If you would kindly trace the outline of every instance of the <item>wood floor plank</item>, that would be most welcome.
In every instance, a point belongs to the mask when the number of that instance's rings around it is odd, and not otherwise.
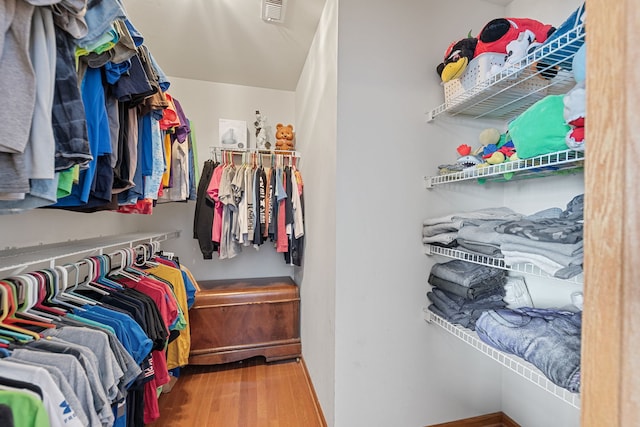
[[[425,426],[428,427],[519,427],[519,425],[504,413],[500,412],[488,414],[479,416],[442,423],[435,425]]]
[[[161,417],[149,427],[326,427],[326,423],[320,409],[303,360],[296,360],[267,363],[261,358],[254,358],[241,362],[236,362],[224,365],[201,366],[187,366],[170,392],[161,394],[159,401]]]
[[[268,399],[257,399],[256,404],[257,419],[260,426],[267,426],[269,422],[269,408]],[[269,392],[269,388],[266,381],[257,381],[256,386],[256,396],[267,396]],[[256,366],[256,378],[258,378],[258,372],[260,368],[259,366]]]

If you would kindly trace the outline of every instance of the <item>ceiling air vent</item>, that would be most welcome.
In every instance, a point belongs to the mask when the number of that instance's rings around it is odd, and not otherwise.
[[[286,8],[286,4],[287,0],[262,0],[262,19],[268,22],[279,23],[284,22]]]

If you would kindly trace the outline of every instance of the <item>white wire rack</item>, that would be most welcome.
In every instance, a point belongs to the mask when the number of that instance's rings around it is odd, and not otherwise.
[[[8,272],[3,275],[11,275],[16,274],[35,264],[47,264],[51,267],[55,266],[57,260],[75,256],[102,255],[106,249],[120,247],[132,247],[136,244],[158,242],[180,237],[180,231],[173,231],[169,232],[162,232],[134,233],[93,238],[89,239],[75,240],[53,244],[42,245],[19,248],[11,248],[0,251],[0,272]]]
[[[542,270],[533,264],[522,264],[506,265],[503,259],[463,251],[455,249],[447,248],[428,244],[424,244],[425,255],[439,255],[454,259],[458,259],[474,263],[530,275],[553,279],[572,283],[583,284],[583,275],[581,274],[568,279],[560,279],[552,276]]]
[[[278,150],[272,150],[252,148],[242,149],[236,149],[226,148],[218,146],[209,146],[210,156],[218,155],[222,156],[224,152],[225,153],[230,153],[234,155],[252,154],[256,154],[260,156],[273,156],[277,155],[287,157],[302,158],[302,153],[298,151]]]
[[[463,114],[477,118],[490,118],[507,120],[520,114],[537,101],[548,95],[566,93],[575,83],[572,72],[572,58],[584,42],[585,33],[583,24],[579,24],[566,33],[543,45],[522,59],[518,65],[507,68],[454,97],[427,113],[428,122],[445,112],[451,115]],[[546,78],[549,72],[558,73],[552,78]]]
[[[576,408],[580,409],[580,395],[569,391],[552,383],[543,373],[534,366],[519,357],[502,352],[488,345],[479,339],[476,333],[460,326],[452,324],[425,308],[424,309],[424,318],[427,323],[437,325],[477,350],[488,356],[510,370],[521,376],[565,402]]]
[[[491,181],[506,181],[548,176],[571,172],[577,173],[583,170],[584,162],[584,152],[571,150],[564,150],[527,159],[493,165],[488,165],[480,167],[468,168],[462,171],[434,176],[424,176],[425,188],[432,188],[437,185],[469,180],[478,180],[478,182]]]

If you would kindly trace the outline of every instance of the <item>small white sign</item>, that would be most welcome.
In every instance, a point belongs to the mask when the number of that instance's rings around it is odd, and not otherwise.
[[[240,149],[244,150],[248,148],[247,139],[247,128],[246,121],[225,119],[219,119],[219,128],[220,146],[224,149]]]

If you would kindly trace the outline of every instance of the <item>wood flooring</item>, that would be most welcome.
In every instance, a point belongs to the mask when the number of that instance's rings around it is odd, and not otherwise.
[[[504,413],[500,412],[489,414],[439,424],[427,426],[425,427],[519,427],[519,425]]]
[[[160,419],[147,426],[156,427],[327,427],[303,360],[296,360],[266,363],[263,358],[254,358],[248,360],[221,365],[203,366],[192,365],[184,368],[178,380],[169,393],[162,393],[159,398]]]

